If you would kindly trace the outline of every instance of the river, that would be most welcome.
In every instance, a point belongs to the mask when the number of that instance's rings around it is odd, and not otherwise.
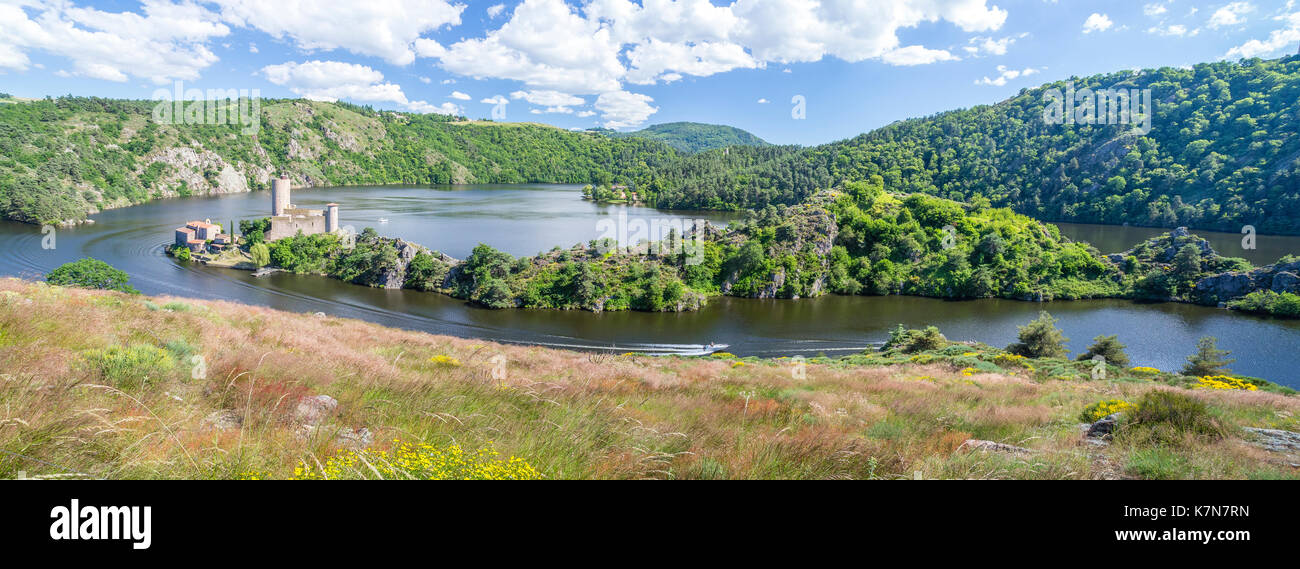
[[[731,344],[728,351],[747,356],[844,355],[880,343],[894,325],[937,325],[949,338],[977,340],[1001,347],[1015,340],[1016,328],[1034,318],[1040,308],[1053,312],[1077,354],[1098,334],[1118,334],[1134,364],[1177,370],[1202,335],[1213,335],[1236,359],[1233,370],[1300,388],[1300,321],[1273,319],[1184,304],[1145,304],[1116,300],[1033,303],[996,299],[954,301],[909,297],[825,297],[795,301],[713,298],[704,310],[681,314],[483,309],[439,294],[373,289],[324,278],[281,274],[254,279],[249,272],[180,263],[163,254],[174,228],[193,218],[222,224],[269,215],[269,192],[164,200],[92,215],[95,223],[57,230],[54,249],[43,249],[40,227],[0,221],[0,275],[34,278],[66,262],[90,255],[130,273],[133,285],[145,293],[228,300],[298,312],[319,312],[433,333],[563,347],[639,350],[676,349],[711,342]],[[566,247],[602,236],[601,220],[646,220],[703,219],[722,224],[736,218],[735,214],[661,211],[647,208],[599,205],[583,200],[576,186],[552,185],[397,187],[393,186],[294,190],[293,203],[310,208],[338,201],[343,226],[374,227],[383,235],[399,237],[463,258],[481,241],[515,255],[530,255],[558,245]],[[1246,257],[1257,264],[1272,262],[1281,254],[1300,253],[1300,237],[1260,236],[1255,250],[1241,250],[1241,235],[1197,231],[1224,254]],[[1064,235],[1094,243],[1104,252],[1118,252],[1162,231],[1148,228],[1061,224]]]

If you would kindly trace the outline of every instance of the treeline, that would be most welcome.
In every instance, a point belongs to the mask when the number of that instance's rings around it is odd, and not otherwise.
[[[1155,105],[1151,131],[1147,135],[1133,134],[1131,125],[1055,125],[1043,121],[1045,89],[1065,89],[1065,82],[1048,84],[998,104],[903,121],[848,140],[809,148],[735,148],[685,157],[638,180],[638,186],[664,207],[747,208],[773,203],[794,204],[822,189],[879,175],[890,191],[927,193],[959,201],[983,199],[1044,220],[1146,225],[1165,227],[1187,226],[1236,232],[1245,224],[1267,233],[1300,234],[1300,139],[1296,138],[1300,108],[1300,56],[1281,59],[1202,64],[1191,68],[1165,68],[1072,79],[1077,89],[1150,89]]]

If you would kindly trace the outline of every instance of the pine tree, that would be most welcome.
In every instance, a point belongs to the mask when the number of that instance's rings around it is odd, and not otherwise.
[[[1089,361],[1095,356],[1102,356],[1107,364],[1124,367],[1128,365],[1129,359],[1123,350],[1126,346],[1117,340],[1117,335],[1100,335],[1094,338],[1094,343],[1088,348],[1086,352],[1078,356],[1079,361]]]
[[[1197,352],[1187,358],[1188,362],[1181,371],[1182,374],[1196,377],[1200,377],[1229,374],[1230,370],[1225,367],[1237,360],[1225,358],[1231,351],[1217,349],[1217,338],[1210,336],[1200,338],[1197,344]]]
[[[1007,351],[1021,356],[1037,358],[1047,357],[1064,358],[1068,352],[1065,345],[1069,338],[1064,337],[1062,331],[1054,325],[1057,320],[1045,311],[1040,311],[1038,318],[1026,325],[1018,327],[1018,334],[1019,342],[1009,345]]]

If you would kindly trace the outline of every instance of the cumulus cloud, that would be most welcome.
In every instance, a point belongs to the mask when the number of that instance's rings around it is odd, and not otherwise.
[[[1248,2],[1239,1],[1233,2],[1217,9],[1211,16],[1207,24],[1210,29],[1217,29],[1222,27],[1239,25],[1245,22],[1244,15],[1251,12],[1256,8]]]
[[[405,65],[413,62],[417,53],[416,43],[423,33],[460,24],[464,5],[451,3],[445,0],[391,0],[383,2],[372,2],[308,0],[210,0],[219,7],[222,20],[236,26],[260,30],[278,39],[288,39],[301,49],[309,51],[341,49],[357,54],[378,57],[392,64]],[[422,53],[433,53],[432,40],[424,39]]]
[[[1095,32],[1103,32],[1113,27],[1113,23],[1108,15],[1099,13],[1092,13],[1085,21],[1083,25],[1083,31],[1085,34]]]
[[[1036,74],[1039,70],[1032,68],[1027,68],[1020,70],[1014,69],[1010,69],[1003,65],[999,65],[996,69],[999,73],[994,79],[987,76],[975,81],[975,85],[998,86],[1004,86],[1010,81],[1018,78]]]
[[[463,100],[467,101],[472,99],[471,95],[458,91],[453,91],[448,97],[459,100]]]
[[[889,64],[901,66],[923,65],[943,61],[951,61],[960,59],[945,50],[939,50],[929,49],[919,45],[913,45],[892,50],[882,55],[882,60]]]
[[[653,114],[658,111],[657,107],[652,106],[653,98],[646,95],[622,91],[615,91],[599,94],[594,106],[602,114],[603,124],[606,128],[616,129],[636,126],[642,124]]]
[[[385,81],[382,73],[368,66],[343,62],[314,60],[301,63],[291,62],[266,66],[260,70],[260,74],[273,84],[284,86],[297,95],[312,100],[333,102],[342,99],[359,102],[372,103],[390,102],[415,112],[443,112],[448,109],[447,105],[435,106],[423,101],[410,101],[399,85]]]
[[[1147,32],[1154,35],[1175,37],[1194,36],[1199,33],[1199,29],[1188,30],[1185,25],[1177,24],[1159,25],[1148,28]]]
[[[29,52],[38,51],[69,59],[72,70],[65,74],[122,82],[136,76],[159,84],[178,79],[198,79],[201,71],[219,60],[206,44],[211,38],[227,36],[231,30],[212,12],[191,2],[175,3],[164,0],[144,0],[140,12],[110,12],[58,3],[27,4],[32,16],[21,5],[0,4],[0,67],[25,71],[30,64]]]
[[[487,8],[486,12],[489,18],[494,19],[500,16],[504,12],[505,8],[505,4],[497,4],[491,6]]]
[[[1223,57],[1230,59],[1249,58],[1267,56],[1276,54],[1300,41],[1300,12],[1296,12],[1276,18],[1284,23],[1284,27],[1273,31],[1264,39],[1253,39],[1230,49]]]

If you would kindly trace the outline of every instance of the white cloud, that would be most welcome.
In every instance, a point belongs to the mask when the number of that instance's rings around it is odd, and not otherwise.
[[[336,101],[342,99],[366,103],[389,102],[415,112],[444,112],[446,105],[438,107],[423,101],[413,101],[408,99],[399,85],[385,81],[382,73],[370,67],[345,62],[313,60],[301,63],[291,62],[266,66],[259,71],[271,83],[287,87],[292,92],[307,99],[322,101]]]
[[[1086,20],[1083,26],[1083,33],[1101,32],[1109,30],[1114,24],[1107,14],[1092,13]]]
[[[192,3],[175,3],[165,0],[143,0],[140,12],[108,12],[58,3],[42,3],[0,4],[0,66],[23,71],[30,65],[29,52],[40,51],[68,59],[73,70],[64,74],[122,82],[137,76],[160,84],[177,79],[197,79],[201,71],[219,60],[206,44],[211,38],[227,36],[231,31],[213,12]],[[31,18],[23,6],[32,12]]]
[[[1144,5],[1143,10],[1144,14],[1151,17],[1156,17],[1167,13],[1168,8],[1165,4],[1157,3],[1151,3]]]
[[[1174,37],[1194,36],[1199,33],[1199,29],[1188,30],[1186,26],[1179,24],[1173,24],[1165,26],[1159,25],[1148,28],[1147,32],[1154,35]]]
[[[505,4],[497,4],[491,6],[487,8],[486,12],[489,18],[494,19],[501,15],[501,14],[505,9]]]
[[[503,105],[509,103],[509,99],[502,95],[494,95],[494,96],[487,98],[481,100],[480,103],[484,104],[497,105]]]
[[[1011,45],[1018,39],[1010,36],[998,39],[990,37],[980,37],[976,36],[968,40],[968,45],[963,47],[963,50],[972,55],[982,54],[1001,55],[1005,55]]]
[[[923,65],[943,61],[952,61],[960,59],[945,50],[937,50],[929,49],[919,45],[914,45],[895,49],[885,53],[881,58],[885,62],[892,65],[903,66]]]
[[[248,48],[249,52],[254,54],[259,53],[259,50],[255,43],[250,42]]]
[[[759,104],[767,104],[771,102],[767,99],[765,98],[761,98],[757,100],[758,105]]]
[[[1262,40],[1258,39],[1253,39],[1231,49],[1223,56],[1228,59],[1234,59],[1260,57],[1276,54],[1293,46],[1296,42],[1300,42],[1300,11],[1276,18],[1284,22],[1284,28],[1272,31],[1268,37]]]
[[[390,0],[383,2],[361,2],[346,0],[325,1],[319,0],[209,0],[220,7],[222,20],[233,25],[260,30],[278,39],[289,39],[299,48],[308,51],[342,49],[358,54],[379,57],[390,63],[404,65],[412,63],[417,53],[417,41],[423,33],[460,24],[465,5],[451,3],[445,0]],[[420,53],[436,51],[426,38]]]
[[[1020,77],[1024,77],[1038,73],[1039,70],[1032,68],[1026,68],[1022,70],[1010,69],[1003,65],[999,65],[996,69],[999,72],[997,78],[991,78],[987,76],[975,81],[975,85],[998,86],[1004,86],[1010,81]]]
[[[632,93],[625,91],[613,91],[600,94],[595,103],[595,107],[602,115],[603,123],[606,128],[616,129],[636,126],[642,124],[653,114],[658,111],[657,107],[652,106],[653,98],[643,94]]]
[[[429,77],[421,76],[417,79],[423,83],[426,84],[430,84],[432,81]]]
[[[593,116],[596,114],[594,111],[586,110],[576,112],[576,116],[584,118]]]
[[[1208,21],[1207,26],[1212,29],[1217,29],[1221,27],[1240,25],[1245,22],[1244,15],[1251,12],[1256,8],[1248,2],[1239,1],[1233,2],[1220,8],[1213,13]]]
[[[516,91],[510,94],[512,99],[522,99],[532,104],[547,106],[571,106],[582,105],[586,102],[583,98],[557,91],[551,90],[534,90],[530,91]]]
[[[463,100],[467,101],[472,99],[471,95],[458,91],[453,91],[448,97],[459,100]]]

